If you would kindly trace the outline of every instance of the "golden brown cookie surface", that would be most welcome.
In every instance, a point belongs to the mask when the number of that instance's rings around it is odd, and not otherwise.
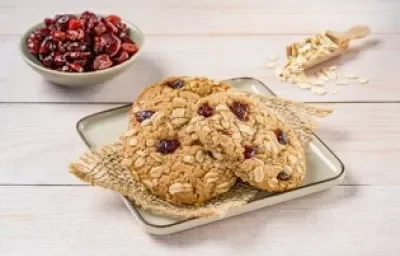
[[[178,204],[191,204],[200,205],[220,194],[227,192],[234,184],[236,180],[232,170],[223,161],[216,159],[201,145],[183,145],[179,136],[179,128],[173,127],[171,119],[165,118],[166,115],[161,110],[154,113],[150,122],[145,126],[137,126],[126,132],[125,143],[123,154],[123,164],[129,168],[134,176],[156,195],[170,202]]]
[[[275,112],[260,101],[248,97],[241,93],[219,93],[200,99],[193,110],[196,114],[182,131],[180,135],[185,145],[190,145],[198,141],[217,158],[225,161],[229,166],[236,165],[235,174],[243,180],[259,188],[269,191],[284,191],[298,186],[304,178],[305,172],[305,156],[299,140],[293,131]]]
[[[188,108],[197,102],[200,98],[215,93],[224,92],[232,88],[228,85],[221,82],[206,78],[182,76],[183,77],[169,77],[156,84],[153,85],[143,91],[134,102],[130,119],[130,128],[140,123],[144,116],[148,115],[152,112],[163,110],[167,115],[176,117],[181,119],[175,121],[178,127],[187,123],[187,118],[191,116]],[[164,110],[170,110],[169,112]]]

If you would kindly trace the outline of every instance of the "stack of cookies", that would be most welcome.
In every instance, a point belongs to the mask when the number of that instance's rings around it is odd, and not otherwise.
[[[284,119],[261,99],[248,94],[236,92],[227,84],[206,78],[186,77],[170,77],[152,86],[142,92],[132,106],[129,127],[123,136],[122,165],[128,168],[135,179],[140,182],[153,194],[176,205],[202,205],[209,200],[229,191],[238,182],[244,182],[259,189],[271,192],[283,192],[299,186],[304,178],[306,169],[304,151],[298,135]]]

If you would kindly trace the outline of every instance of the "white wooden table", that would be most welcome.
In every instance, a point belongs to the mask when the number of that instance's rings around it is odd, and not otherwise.
[[[99,0],[94,1],[15,0],[0,2],[0,146],[0,255],[195,255],[400,255],[400,176],[399,172],[400,150],[400,85],[398,61],[400,57],[400,3],[391,0],[281,1],[249,0],[191,1],[180,0],[168,1]],[[304,101],[323,102],[335,110],[335,114],[323,121],[317,133],[345,163],[348,173],[343,184],[331,190],[167,237],[154,237],[143,232],[115,193],[83,184],[67,173],[67,164],[87,148],[75,132],[75,122],[82,116],[132,101],[141,88],[168,75],[205,75],[219,79],[241,76],[254,76],[267,84],[280,96]],[[102,86],[73,90],[57,87],[46,82],[23,63],[17,50],[17,43],[25,28],[47,16],[62,12],[77,13],[87,9],[102,13],[115,13],[135,23],[145,31],[147,42],[145,52],[128,72]],[[325,29],[344,30],[353,24],[369,24],[372,31],[369,41],[363,44],[354,44],[350,54],[336,61],[345,69],[370,78],[368,86],[353,85],[343,88],[338,95],[316,96],[291,86],[279,83],[271,71],[266,69],[267,57],[273,53],[284,58],[284,47],[289,43]]]

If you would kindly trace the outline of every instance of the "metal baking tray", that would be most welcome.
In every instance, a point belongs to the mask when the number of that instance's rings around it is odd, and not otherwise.
[[[247,204],[243,206],[232,209],[224,216],[180,220],[157,216],[143,210],[136,206],[126,198],[121,196],[129,210],[147,232],[158,235],[165,235],[174,233],[234,216],[259,209],[264,207],[283,202],[331,188],[340,183],[343,178],[345,171],[344,165],[336,155],[315,134],[313,139],[306,149],[307,174],[302,186],[291,191],[280,193],[275,193],[259,192],[256,197]],[[126,130],[128,119],[128,114],[131,104],[114,108],[87,116],[78,121],[77,126],[78,133],[89,148],[96,147],[105,144],[110,143]],[[275,95],[268,87],[258,80],[251,78],[235,78],[224,81],[240,91],[256,93],[267,96],[273,96]]]

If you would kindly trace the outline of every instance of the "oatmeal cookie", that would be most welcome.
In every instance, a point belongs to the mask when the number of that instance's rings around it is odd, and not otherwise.
[[[205,78],[191,77],[183,76],[181,77],[168,77],[159,83],[155,84],[144,90],[133,104],[129,125],[132,127],[141,123],[148,118],[156,111],[163,110],[166,115],[176,119],[171,124],[178,128],[190,121],[188,119],[191,115],[190,111],[193,105],[202,97],[219,92],[224,92],[232,88],[229,85],[221,82]]]
[[[175,132],[167,127],[166,123],[150,123],[145,127],[133,128],[125,133],[126,138],[123,153],[123,159],[122,164],[130,169],[135,178],[143,183],[154,194],[175,204],[200,205],[220,194],[227,192],[234,185],[236,178],[231,170],[223,161],[213,158],[203,146],[199,145],[183,145]],[[157,111],[154,115],[160,115]]]
[[[258,130],[272,125],[272,123],[276,123],[275,116],[269,116],[269,112],[260,111],[258,107],[259,101],[251,99],[242,93],[220,93],[205,97],[199,100],[192,111],[196,113],[187,126],[182,130],[180,136],[184,139],[183,144],[190,145],[199,142],[218,157],[226,157],[239,162],[244,160],[244,147],[247,142],[251,142],[255,134]]]
[[[265,129],[256,133],[251,144],[245,146],[245,160],[238,165],[235,169],[235,175],[255,187],[271,192],[281,192],[290,190],[299,186],[304,179],[306,171],[305,155],[302,147],[296,135],[290,127],[278,123],[272,130]]]
[[[303,149],[298,138],[290,126],[285,123],[273,110],[260,101],[241,93],[221,93],[208,96],[199,100],[193,112],[197,112],[186,127],[182,129],[180,136],[184,145],[201,144],[217,159],[225,159],[226,163],[234,168],[237,176],[254,186],[269,191],[284,191],[298,186],[304,178],[305,170],[305,159]]]

